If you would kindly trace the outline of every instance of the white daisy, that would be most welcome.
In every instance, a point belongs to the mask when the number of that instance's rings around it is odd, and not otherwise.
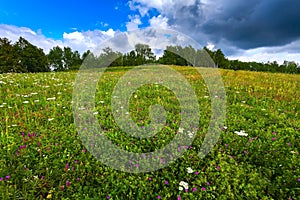
[[[240,136],[248,136],[247,132],[246,134],[244,130],[240,130],[242,131],[235,131],[234,133]]]

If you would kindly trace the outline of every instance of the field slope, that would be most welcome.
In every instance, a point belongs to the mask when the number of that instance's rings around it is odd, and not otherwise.
[[[193,67],[173,67],[186,77],[197,95],[201,114],[197,136],[193,143],[179,160],[164,168],[154,172],[138,174],[130,174],[112,169],[102,164],[90,154],[82,144],[74,123],[72,108],[72,95],[76,72],[24,74],[0,74],[0,196],[5,199],[132,199],[296,199],[300,196],[300,161],[299,157],[300,145],[300,75],[295,75],[225,70],[220,69],[227,95],[227,110],[225,127],[222,127],[222,134],[217,144],[204,159],[199,159],[197,155],[207,130],[211,114],[208,89],[199,73]],[[94,113],[103,129],[103,133],[114,143],[126,151],[139,152],[149,152],[163,147],[175,136],[180,123],[179,104],[171,90],[155,85],[144,85],[130,98],[130,116],[138,125],[143,126],[149,123],[149,106],[158,103],[164,106],[168,112],[166,125],[155,137],[141,140],[125,135],[115,123],[111,111],[110,102],[113,89],[119,79],[129,68],[112,68],[105,72],[99,84],[95,101],[96,109]],[[180,182],[185,181],[188,185],[186,192]],[[238,135],[237,132],[245,131],[245,136]]]

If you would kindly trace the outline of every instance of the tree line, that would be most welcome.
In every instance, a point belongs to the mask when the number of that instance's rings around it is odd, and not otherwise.
[[[114,52],[111,48],[105,47],[100,55],[96,56],[89,50],[80,55],[79,51],[74,51],[69,47],[64,47],[62,48],[58,46],[52,48],[47,55],[43,50],[32,44],[21,36],[14,44],[6,38],[0,38],[0,73],[15,73],[38,72],[61,71],[78,70],[85,59],[89,59],[90,63],[99,64],[105,66],[135,66],[154,63],[167,65],[190,66],[205,66],[205,64],[211,66],[212,63],[207,63],[210,59],[205,60],[205,55],[209,56],[217,67],[225,69],[242,70],[289,73],[300,73],[300,68],[299,64],[293,61],[284,61],[284,63],[280,65],[275,61],[266,63],[254,62],[244,62],[237,60],[231,60],[227,59],[221,49],[213,51],[205,47],[203,49],[197,50],[190,46],[183,47],[179,46],[167,46],[161,57],[157,58],[148,44],[139,44],[135,45],[135,49],[127,53]]]

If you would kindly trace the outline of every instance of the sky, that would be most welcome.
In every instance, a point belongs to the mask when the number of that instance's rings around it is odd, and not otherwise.
[[[276,61],[281,63],[285,60],[300,62],[300,1],[292,0],[253,0],[249,1],[241,0],[187,0],[183,1],[177,0],[133,0],[129,1],[123,0],[78,0],[74,1],[52,0],[29,0],[25,1],[7,0],[2,0],[0,10],[0,38],[5,37],[14,42],[21,36],[25,38],[35,45],[43,49],[47,53],[55,46],[70,46],[73,50],[77,50],[81,53],[89,49],[93,50],[100,43],[113,37],[118,33],[125,33],[129,31],[150,27],[175,30],[191,37],[203,46],[207,46],[211,49],[221,49],[229,59],[238,59],[244,61],[255,61],[259,62]]]

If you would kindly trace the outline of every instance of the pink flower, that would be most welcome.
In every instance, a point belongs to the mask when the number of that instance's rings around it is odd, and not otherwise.
[[[169,184],[169,183],[166,179],[164,182],[165,185]]]
[[[192,192],[196,192],[197,190],[197,188],[193,188],[192,191]]]
[[[204,191],[207,189],[204,187],[202,187],[201,190]]]
[[[161,196],[157,196],[158,199],[161,199]]]
[[[69,166],[68,162],[65,166],[65,169],[68,170]]]
[[[66,180],[66,185],[68,188],[71,184],[71,182],[67,181]]]
[[[217,166],[216,169],[217,170],[219,171],[220,170],[220,166]]]
[[[276,138],[272,138],[272,141],[276,140],[274,139]]]

